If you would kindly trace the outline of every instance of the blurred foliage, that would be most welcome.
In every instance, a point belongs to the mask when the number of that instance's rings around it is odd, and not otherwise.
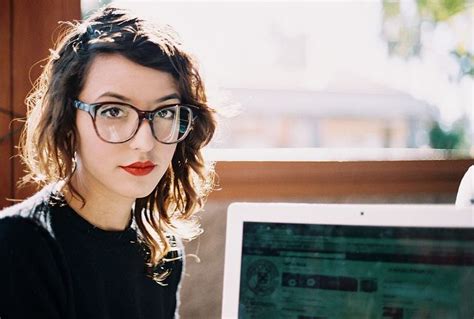
[[[458,63],[460,72],[459,78],[460,77],[467,75],[474,78],[474,55],[470,52],[466,50],[462,47],[458,47],[458,48],[450,52],[454,56]]]
[[[429,133],[430,147],[437,149],[445,149],[450,150],[459,149],[463,148],[466,141],[466,128],[468,127],[465,118],[454,123],[451,128],[443,128],[439,122],[434,122],[431,127]]]
[[[440,23],[447,22],[455,16],[463,13],[471,9],[474,5],[474,0],[412,0],[416,10],[416,15],[404,15],[400,1],[387,0],[383,0],[382,4],[383,8],[383,28],[382,33],[387,43],[388,49],[390,54],[399,56],[407,59],[415,56],[419,56],[422,46],[420,35],[422,22],[428,22],[434,25]],[[459,80],[464,76],[474,77],[474,53],[465,49],[463,43],[458,43],[449,52],[459,65]],[[466,37],[470,33],[472,38],[472,30],[466,30]]]
[[[418,9],[423,16],[430,16],[434,22],[446,21],[447,20],[458,13],[463,11],[466,9],[468,2],[467,0],[417,0]]]
[[[421,48],[420,29],[420,22],[421,22],[419,14],[408,17],[405,16],[400,1],[383,0],[383,25],[382,34],[386,41],[389,54],[394,55],[408,59],[415,56],[419,56]]]
[[[400,13],[400,2],[397,1],[383,0],[384,16],[387,17],[397,17]]]

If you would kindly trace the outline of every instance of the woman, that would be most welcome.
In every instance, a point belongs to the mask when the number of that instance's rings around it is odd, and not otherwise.
[[[37,84],[28,99],[29,113],[21,144],[23,159],[29,171],[26,179],[44,188],[26,201],[0,212],[0,319],[23,318],[171,318],[177,315],[177,295],[183,264],[180,239],[193,239],[201,231],[192,214],[200,209],[212,185],[212,170],[206,170],[200,150],[210,141],[215,129],[214,111],[207,105],[203,84],[191,57],[182,49],[170,28],[157,28],[123,10],[107,6],[82,23],[69,23],[61,41],[51,55]]]

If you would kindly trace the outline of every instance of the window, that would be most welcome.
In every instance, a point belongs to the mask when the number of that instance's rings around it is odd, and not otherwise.
[[[470,150],[473,138],[473,122],[474,60],[472,0],[439,1],[363,1],[265,2],[135,1],[114,1],[156,21],[172,25],[200,61],[210,94],[210,100],[221,109],[238,110],[239,116],[224,118],[212,148],[263,147],[281,147],[436,148]],[[97,5],[96,1],[82,1],[85,12]]]

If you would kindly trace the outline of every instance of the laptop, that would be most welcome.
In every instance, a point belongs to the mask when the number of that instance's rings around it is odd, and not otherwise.
[[[474,318],[474,209],[458,209],[450,205],[373,205],[261,203],[233,203],[228,208],[222,313],[223,318],[317,319],[362,318],[404,319],[411,318]]]

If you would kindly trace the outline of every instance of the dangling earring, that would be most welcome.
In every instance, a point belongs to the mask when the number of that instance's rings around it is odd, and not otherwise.
[[[71,175],[76,171],[77,167],[77,153],[75,150],[72,158],[72,165],[73,163],[72,168]]]

